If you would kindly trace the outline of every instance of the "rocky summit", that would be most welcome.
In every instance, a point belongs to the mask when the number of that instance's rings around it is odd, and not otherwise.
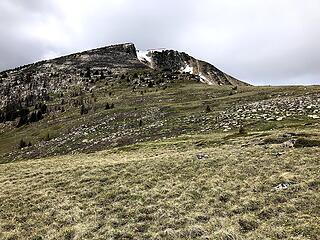
[[[23,66],[10,70],[4,71],[0,73],[0,108],[3,108],[15,102],[23,102],[27,105],[41,99],[45,99],[50,92],[58,92],[62,93],[69,90],[75,85],[81,85],[84,79],[91,78],[91,74],[100,76],[100,78],[111,78],[116,75],[129,73],[133,71],[144,70],[157,70],[169,73],[176,76],[183,74],[183,73],[190,74],[189,78],[211,85],[249,85],[224,73],[210,64],[196,59],[190,56],[185,53],[171,50],[162,50],[140,51],[131,43],[122,44],[104,47],[43,61]],[[148,77],[148,83],[153,84],[155,79]]]
[[[189,73],[198,77],[201,82],[211,85],[236,85],[244,86],[248,84],[237,79],[221,71],[211,64],[204,61],[199,60],[185,53],[172,50],[162,49],[153,49],[155,50],[142,51],[138,50],[137,54],[140,61],[144,63],[153,69],[174,71],[184,73]]]

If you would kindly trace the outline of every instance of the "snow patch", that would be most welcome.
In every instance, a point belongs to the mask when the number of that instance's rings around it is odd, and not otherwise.
[[[213,84],[206,76],[201,73],[199,73],[200,80],[202,83],[206,83],[210,85],[214,85]]]
[[[193,67],[189,66],[191,65],[186,65],[186,67],[180,71],[184,72],[182,73],[188,73],[193,74]]]
[[[150,49],[145,51],[141,50],[138,50],[136,51],[138,59],[142,62],[145,62],[152,63],[152,53],[155,52],[162,52],[167,50],[169,49],[163,48],[160,48],[156,49]]]
[[[152,60],[151,56],[150,51],[145,51],[137,50],[137,56],[139,60],[143,62],[147,62],[151,63],[152,61]]]
[[[156,49],[140,50],[136,50],[136,53],[139,60],[144,63],[148,63],[152,64],[152,53],[157,52],[161,52],[166,51],[171,49],[163,48],[158,48]]]

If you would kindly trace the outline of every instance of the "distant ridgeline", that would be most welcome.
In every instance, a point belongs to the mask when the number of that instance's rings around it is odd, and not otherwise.
[[[49,60],[42,61],[1,72],[0,75],[0,123],[7,122],[15,122],[16,126],[19,127],[30,122],[35,122],[43,118],[44,113],[55,111],[65,111],[65,105],[66,101],[74,107],[80,106],[85,110],[86,99],[81,97],[85,92],[92,91],[97,81],[106,81],[107,84],[117,80],[121,81],[126,79],[133,87],[145,85],[151,87],[159,85],[165,85],[167,81],[174,81],[175,79],[186,78],[212,85],[249,85],[230,76],[208,63],[194,58],[185,53],[172,50],[167,50],[163,49],[157,50],[142,51],[136,50],[134,44],[126,43],[91,50],[73,54]],[[50,107],[46,105],[48,101],[51,101]],[[151,76],[157,74],[157,80]]]

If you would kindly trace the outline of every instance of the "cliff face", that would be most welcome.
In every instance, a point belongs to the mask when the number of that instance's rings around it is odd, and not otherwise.
[[[223,72],[212,65],[204,61],[199,60],[185,53],[172,50],[168,50],[160,49],[161,50],[138,51],[137,54],[139,60],[148,66],[154,69],[161,70],[169,70],[179,72],[189,73],[198,76],[201,82],[211,85],[250,85]]]
[[[107,69],[112,70],[115,72],[123,72],[134,69],[146,68],[146,66],[142,64],[138,61],[134,44],[130,43],[122,44],[99,48],[65,56],[51,60],[46,61],[38,63],[38,65],[40,68],[47,65],[54,68],[61,70],[73,68],[78,69],[86,68],[99,69]]]
[[[104,47],[68,55],[49,60],[46,60],[23,66],[0,73],[0,76],[5,74],[14,75],[18,75],[25,74],[33,72],[42,73],[47,74],[45,73],[58,71],[67,73],[71,73],[75,70],[79,70],[88,68],[97,69],[104,69],[113,70],[113,72],[124,72],[128,70],[137,69],[144,69],[148,68],[137,59],[136,50],[134,44],[130,43],[125,43],[127,44],[122,44]]]
[[[90,72],[90,74],[96,73],[105,75],[109,72],[113,74],[121,74],[132,70],[149,69],[146,65],[142,63],[137,59],[135,44],[128,43],[99,48],[69,55],[49,60],[46,60],[5,71],[0,73],[0,110],[9,103],[20,104],[20,102],[30,102],[31,106],[35,102],[46,99],[49,94],[61,93],[69,91],[76,86],[86,84],[82,77]]]

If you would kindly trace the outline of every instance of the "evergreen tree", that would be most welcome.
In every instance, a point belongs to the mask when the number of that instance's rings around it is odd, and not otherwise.
[[[38,121],[37,114],[36,112],[32,112],[29,119],[30,122],[37,122]]]
[[[17,125],[18,128],[28,123],[29,119],[28,113],[29,115],[29,109],[25,108],[23,110],[22,108],[19,112],[20,119],[19,120],[19,121]]]
[[[22,138],[19,143],[19,148],[21,149],[27,147],[28,145]]]
[[[86,74],[85,72],[84,77],[91,79],[91,71],[89,67],[86,69]]]
[[[100,73],[100,78],[101,80],[105,79],[104,72],[102,70]]]
[[[86,114],[88,113],[88,109],[83,105],[81,105],[80,112],[81,115]]]
[[[41,110],[41,109],[37,111],[37,118],[38,122],[39,120],[43,119],[43,114]]]

